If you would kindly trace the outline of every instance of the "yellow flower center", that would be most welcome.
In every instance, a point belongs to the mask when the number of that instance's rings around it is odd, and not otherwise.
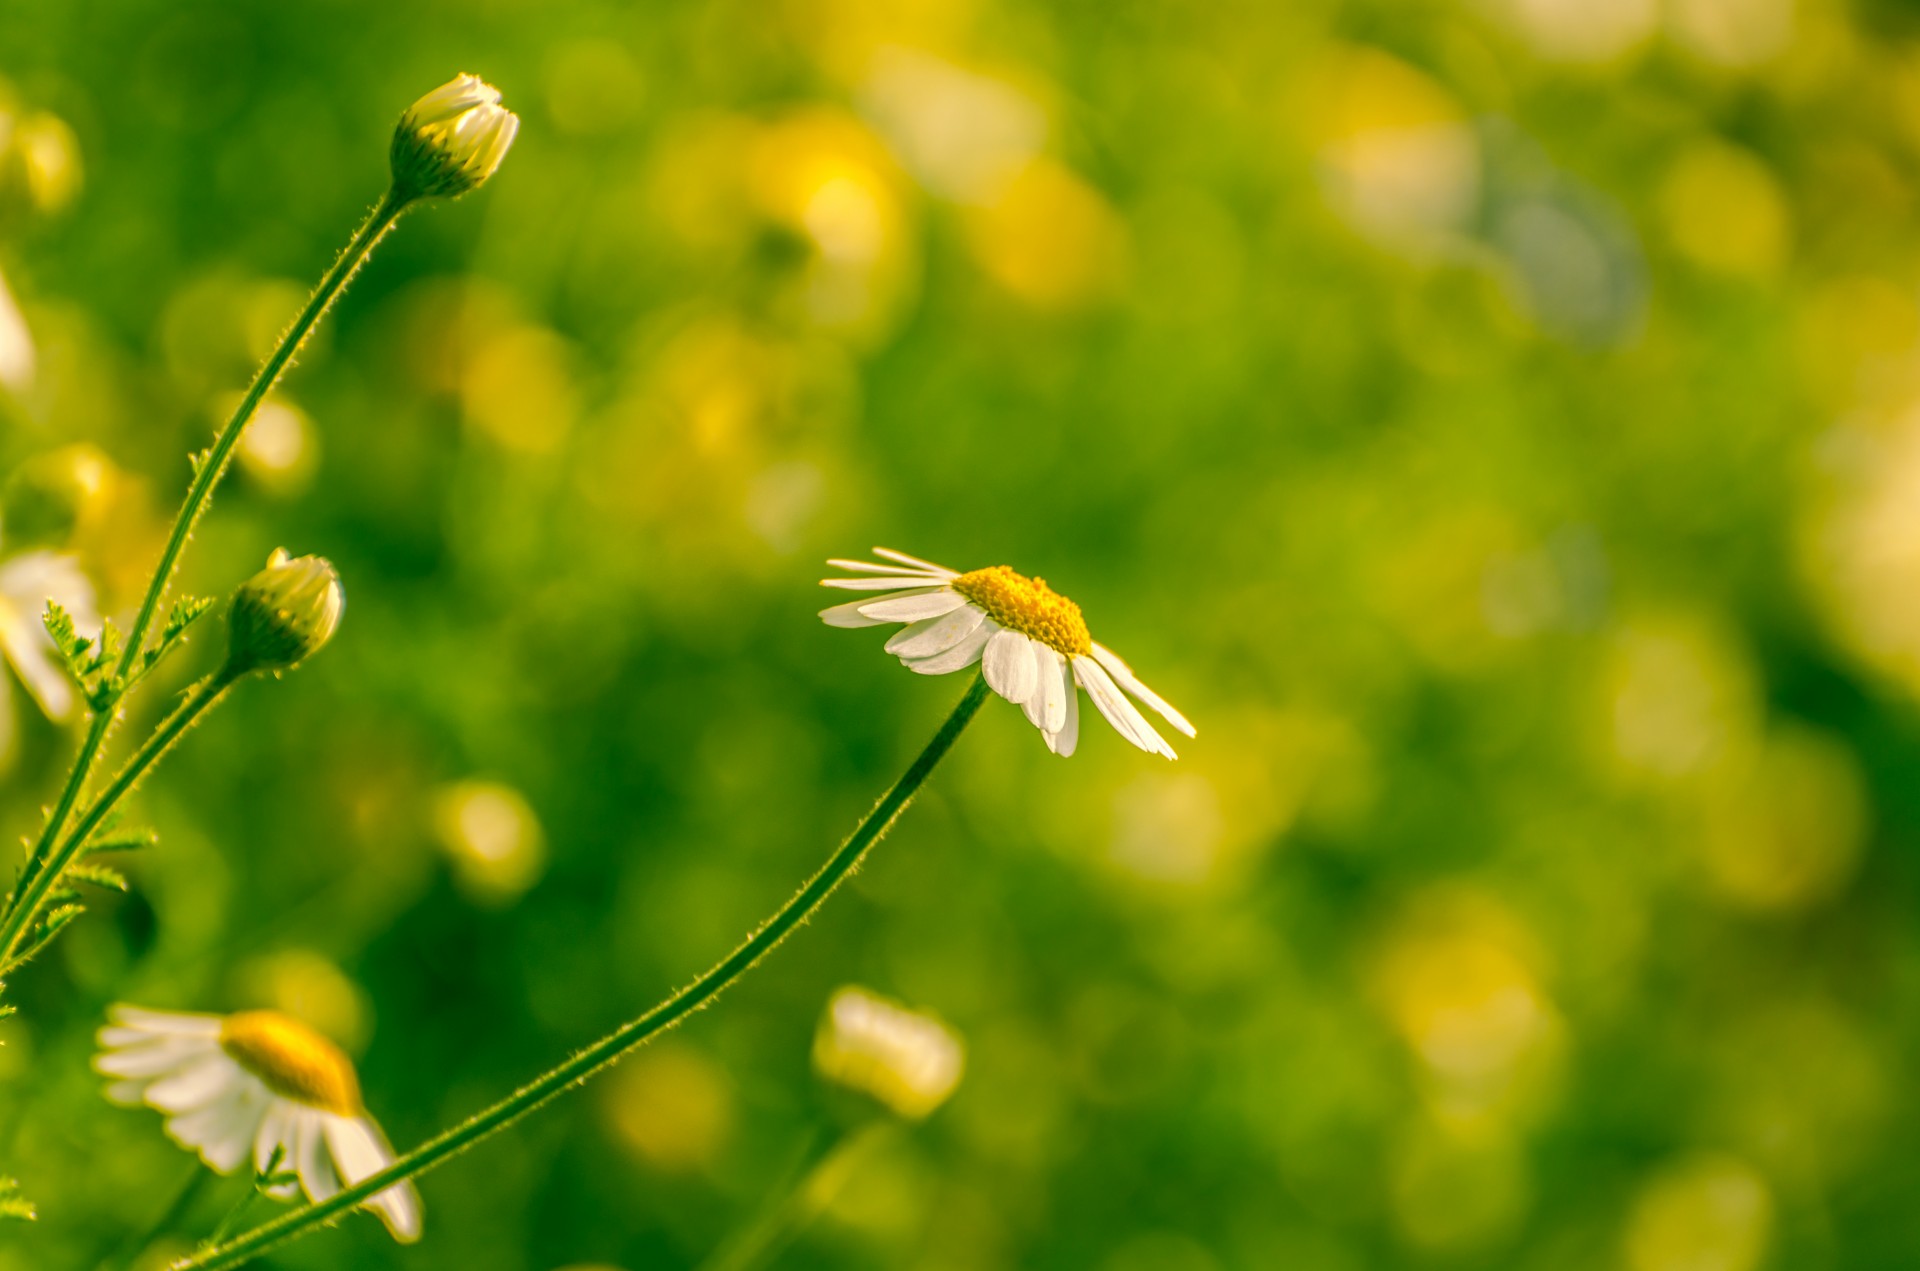
[[[998,625],[1033,638],[1070,658],[1088,654],[1093,641],[1078,605],[1052,590],[1042,578],[1028,578],[1003,564],[962,574],[950,584],[954,590],[984,610]]]
[[[362,1105],[357,1077],[347,1056],[333,1043],[305,1025],[278,1012],[262,1010],[236,1013],[224,1019],[219,1042],[228,1055],[275,1093],[316,1108],[343,1115],[357,1115]]]

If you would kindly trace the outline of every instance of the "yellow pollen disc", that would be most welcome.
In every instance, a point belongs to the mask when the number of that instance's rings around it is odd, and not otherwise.
[[[350,1116],[359,1114],[361,1102],[357,1078],[350,1060],[336,1045],[307,1026],[278,1012],[260,1010],[233,1014],[224,1020],[219,1043],[228,1055],[277,1094],[329,1112]]]
[[[1078,605],[1052,590],[1042,578],[1029,578],[1004,565],[967,572],[952,581],[952,588],[985,611],[998,625],[1028,636],[1071,658],[1088,654],[1093,641]]]

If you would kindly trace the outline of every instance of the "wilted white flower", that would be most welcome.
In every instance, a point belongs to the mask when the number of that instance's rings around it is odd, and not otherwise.
[[[154,1011],[122,1004],[109,1008],[109,1023],[96,1034],[101,1050],[92,1063],[97,1072],[115,1079],[105,1094],[115,1102],[131,1106],[145,1104],[166,1114],[166,1133],[219,1173],[231,1173],[250,1157],[253,1169],[265,1171],[276,1155],[311,1201],[319,1202],[391,1165],[393,1150],[362,1105],[357,1076],[350,1061],[333,1043],[291,1017],[270,1011],[248,1011],[225,1016]],[[421,1202],[411,1182],[401,1182],[366,1201],[398,1241],[413,1242],[421,1233]],[[294,1184],[282,1182],[268,1190],[290,1198]]]
[[[474,75],[463,74],[419,99],[404,113],[395,130],[389,155],[396,192],[405,200],[430,196],[454,197],[479,186],[494,174],[514,141],[519,125],[518,117],[501,106],[501,92]]]
[[[1021,706],[1055,754],[1072,755],[1080,730],[1077,687],[1084,688],[1100,712],[1130,743],[1173,760],[1175,753],[1125,694],[1138,698],[1186,736],[1195,736],[1195,729],[1176,709],[1144,685],[1121,659],[1092,639],[1079,607],[1038,578],[1028,578],[1003,565],[961,573],[885,548],[873,550],[890,564],[832,559],[830,565],[865,576],[822,580],[823,587],[889,593],[832,607],[820,612],[825,623],[842,628],[907,623],[884,647],[918,674],[946,674],[982,662],[986,681],[998,694]]]
[[[914,1010],[854,985],[836,990],[822,1018],[815,1040],[814,1065],[822,1077],[873,1097],[903,1117],[920,1120],[947,1100],[958,1084],[964,1071],[964,1049],[958,1036],[935,1016]]]

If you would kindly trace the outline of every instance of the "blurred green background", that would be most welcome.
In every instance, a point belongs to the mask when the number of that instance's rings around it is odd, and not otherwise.
[[[424,1180],[427,1240],[401,1250],[364,1216],[272,1257],[280,1268],[691,1268],[753,1216],[812,1135],[850,1115],[809,1068],[814,1021],[835,986],[856,981],[942,1015],[966,1039],[968,1072],[949,1104],[872,1155],[783,1257],[790,1268],[1358,1271],[1382,1266],[1686,1271],[1912,1266],[1920,1255],[1911,1070],[1920,1056],[1920,231],[1920,12],[1897,0],[1371,0],[1193,5],[962,0],[613,3],[0,0],[0,463],[90,442],[113,464],[73,543],[110,613],[134,602],[198,448],[384,181],[387,132],[408,101],[463,69],[498,83],[525,124],[500,177],[476,196],[408,217],[301,360],[189,553],[184,585],[223,596],[277,545],[334,559],[351,597],[341,637],[297,674],[244,686],[138,797],[164,844],[14,984],[0,1057],[0,1163],[42,1207],[38,1225],[0,1230],[0,1268],[82,1268],[157,1216],[191,1171],[152,1113],[108,1106],[85,1063],[106,1004],[297,1011],[358,1058],[370,1108],[403,1148],[482,1105],[708,966],[814,868],[932,731],[963,683],[907,676],[868,633],[822,627],[821,559],[884,543],[964,569],[1003,561],[1048,578],[1201,732],[1169,766],[1091,723],[1073,760],[1053,759],[1015,709],[993,704],[852,887],[725,1001],[589,1087]],[[73,746],[13,684],[0,833],[29,833]],[[122,746],[220,652],[211,622],[137,709]],[[178,1234],[205,1235],[235,1192],[227,1179]]]

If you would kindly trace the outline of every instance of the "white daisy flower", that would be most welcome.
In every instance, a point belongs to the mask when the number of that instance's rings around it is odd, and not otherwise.
[[[219,1173],[231,1173],[251,1156],[251,1168],[264,1172],[276,1155],[312,1201],[319,1202],[375,1174],[393,1161],[393,1153],[379,1128],[363,1108],[355,1069],[337,1046],[302,1023],[273,1011],[248,1011],[225,1016],[154,1011],[122,1004],[109,1008],[109,1023],[96,1034],[101,1050],[92,1063],[96,1071],[115,1080],[105,1093],[115,1103],[150,1106],[166,1114],[165,1131]],[[421,1233],[420,1199],[411,1182],[401,1182],[366,1201],[398,1241],[413,1242]],[[275,1195],[291,1197],[292,1183],[272,1189]]]
[[[1176,755],[1127,695],[1142,701],[1188,738],[1196,735],[1193,726],[1172,706],[1144,685],[1120,658],[1093,640],[1079,607],[1038,578],[1029,578],[1003,565],[962,573],[885,548],[873,549],[886,563],[831,559],[828,564],[861,576],[821,580],[824,587],[885,594],[824,609],[820,616],[829,625],[847,628],[906,623],[884,646],[908,668],[922,674],[946,674],[981,662],[987,683],[996,693],[1021,706],[1054,754],[1072,755],[1079,731],[1078,685],[1122,736],[1145,751],[1176,759]]]

